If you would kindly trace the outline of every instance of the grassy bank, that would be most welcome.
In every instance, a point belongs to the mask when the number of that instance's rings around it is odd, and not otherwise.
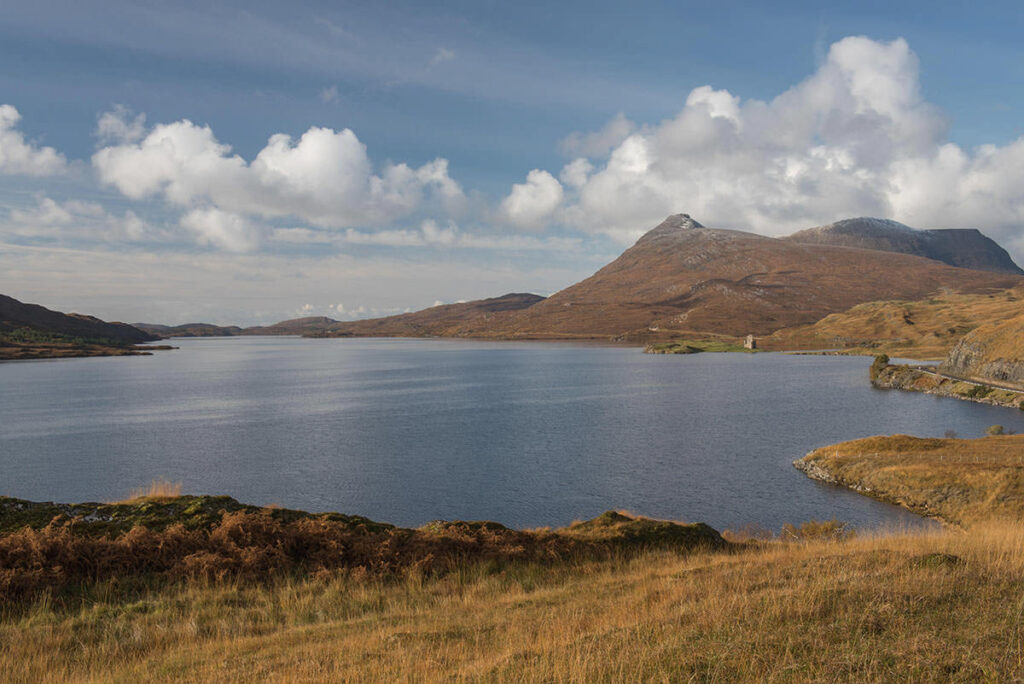
[[[979,439],[927,439],[901,435],[874,437],[846,442],[817,449],[793,464],[815,479],[845,486],[878,499],[901,505],[915,512],[936,517],[951,523],[966,525],[997,519],[1024,521],[1024,435],[991,436]]]
[[[112,581],[127,586],[161,587],[184,581],[224,581],[271,582],[287,577],[308,577],[349,571],[381,577],[400,576],[413,572],[439,577],[470,562],[515,563],[562,563],[605,559],[657,549],[685,552],[729,547],[719,533],[702,523],[686,524],[626,515],[612,511],[561,529],[516,530],[487,521],[435,521],[415,530],[336,513],[313,514],[294,510],[248,506],[228,497],[148,497],[120,503],[52,504],[0,497],[0,543],[0,595],[9,603],[24,602],[44,593],[61,602],[80,588]]]
[[[1024,674],[1021,613],[1024,608],[1024,529],[1015,524],[984,524],[967,535],[951,531],[842,541],[772,542],[733,552],[676,553],[653,549],[632,557],[555,564],[467,562],[439,577],[414,572],[395,578],[349,572],[251,585],[231,581],[178,583],[155,591],[131,591],[115,582],[89,586],[75,603],[59,604],[45,599],[0,613],[0,681],[170,680],[203,681],[303,680],[422,681],[463,678],[491,681],[810,681],[1007,681]]]

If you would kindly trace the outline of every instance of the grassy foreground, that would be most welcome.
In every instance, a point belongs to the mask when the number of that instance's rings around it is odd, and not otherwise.
[[[848,487],[873,497],[904,506],[915,512],[933,516],[955,524],[970,525],[989,520],[1024,521],[1024,435],[991,436],[979,439],[933,439],[895,435],[865,438],[819,448],[794,463],[796,467],[816,479]]]
[[[468,563],[436,578],[414,572],[391,579],[350,572],[264,584],[189,582],[151,591],[130,591],[114,582],[89,586],[77,602],[59,603],[43,598],[23,607],[5,607],[0,615],[0,681],[175,681],[435,681],[445,679],[539,681],[1009,681],[1024,675],[1024,530],[1019,524],[987,523],[966,534],[954,532],[751,545],[741,552],[676,553],[655,549],[630,558],[564,563]]]
[[[491,522],[436,522],[412,531],[354,516],[249,507],[227,497],[180,496],[180,490],[162,486],[137,499],[111,504],[49,504],[0,497],[0,681],[431,681],[461,679],[480,681],[1004,681],[1024,678],[1024,532],[1016,484],[979,503],[982,509],[1002,505],[1007,515],[981,515],[968,533],[951,527],[940,531],[853,536],[834,522],[785,527],[781,537],[717,532],[704,525],[671,523],[612,512],[557,530],[513,530]],[[1021,436],[952,441],[982,443],[993,469],[1005,470],[1021,459]],[[890,443],[896,455],[922,452],[920,441]],[[881,453],[881,443],[863,439],[856,453]],[[963,453],[953,472],[980,469]],[[831,456],[847,455],[847,445],[837,445]]]

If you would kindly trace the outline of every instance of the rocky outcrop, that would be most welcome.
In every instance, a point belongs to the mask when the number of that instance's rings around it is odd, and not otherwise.
[[[969,333],[955,345],[939,369],[943,372],[952,375],[1017,386],[1024,390],[1024,314],[1003,322],[986,324]]]

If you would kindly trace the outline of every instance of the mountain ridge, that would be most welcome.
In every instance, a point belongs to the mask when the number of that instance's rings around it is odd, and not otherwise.
[[[693,331],[726,335],[767,334],[786,327],[808,324],[863,302],[898,299],[920,299],[941,289],[974,293],[1007,289],[1024,283],[1022,276],[959,267],[917,254],[844,245],[822,244],[787,238],[774,238],[731,229],[707,228],[687,214],[673,214],[647,232],[620,256],[589,277],[550,296],[516,310],[494,313],[487,317],[468,315],[471,307],[450,318],[435,316],[414,329],[395,324],[401,316],[340,323],[321,335],[433,335],[504,338],[606,338],[635,341],[666,338]]]
[[[799,243],[865,248],[922,256],[955,266],[1001,273],[1024,275],[1024,271],[1012,259],[1005,249],[976,229],[935,229],[919,230],[893,220],[866,217],[844,219],[828,224],[799,231],[782,239]]]

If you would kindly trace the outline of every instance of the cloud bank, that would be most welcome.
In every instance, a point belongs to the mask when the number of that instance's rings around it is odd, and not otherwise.
[[[461,188],[448,174],[448,160],[438,158],[415,169],[404,163],[389,164],[376,174],[364,146],[352,131],[313,127],[296,140],[285,134],[275,134],[251,162],[231,153],[231,147],[218,141],[210,127],[184,120],[156,126],[137,142],[126,141],[99,149],[91,161],[102,183],[107,184],[131,199],[161,198],[172,205],[192,210],[183,222],[213,244],[235,249],[247,244],[249,232],[238,227],[247,215],[268,218],[295,217],[318,227],[333,228],[387,224],[429,207],[444,213],[458,213],[466,199]],[[113,132],[117,127],[111,124],[106,127]]]
[[[849,216],[866,215],[891,218],[922,228],[977,227],[1024,250],[1020,227],[1024,220],[1024,187],[1019,182],[1024,170],[1024,137],[1005,146],[987,145],[968,151],[948,141],[948,125],[940,111],[921,97],[917,58],[903,39],[883,43],[862,37],[848,37],[832,45],[819,69],[808,78],[769,101],[745,100],[727,91],[704,86],[691,90],[682,109],[668,121],[637,128],[620,114],[595,134],[572,133],[562,144],[563,151],[580,154],[559,173],[565,188],[545,187],[549,199],[568,189],[556,208],[549,202],[525,203],[545,209],[525,213],[531,223],[562,224],[586,232],[602,233],[627,241],[671,213],[685,210],[709,225],[780,234]],[[516,184],[506,202],[516,205],[531,194]]]

